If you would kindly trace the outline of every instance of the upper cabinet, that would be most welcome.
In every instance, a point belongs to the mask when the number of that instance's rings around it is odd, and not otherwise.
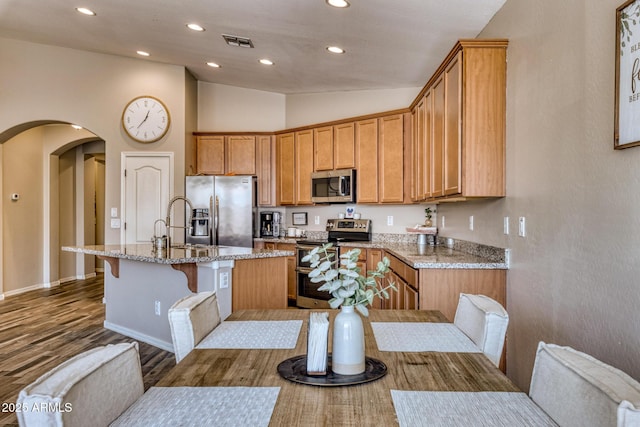
[[[295,133],[291,132],[282,134],[276,136],[276,205],[295,205],[295,184],[296,180],[295,165]]]
[[[267,135],[261,135],[256,137],[257,155],[256,170],[257,168],[258,206],[275,206],[276,202],[276,186],[275,182],[276,174],[276,152],[275,137]]]
[[[314,171],[333,170],[334,168],[334,135],[333,126],[326,126],[324,127],[316,128],[313,130],[314,142],[313,144],[314,148]]]
[[[217,135],[198,135],[196,138],[196,165],[198,174],[213,175],[235,174],[236,175],[256,175],[256,137],[252,135],[235,135],[231,136]]]
[[[502,197],[506,195],[505,181],[506,50],[508,42],[504,40],[460,40],[425,87],[411,107],[413,133],[411,147],[415,155],[412,167],[412,197],[414,201],[483,197]]]
[[[334,139],[333,142],[334,148],[333,152],[334,158],[334,169],[346,169],[355,168],[355,122],[349,122],[333,126]]]
[[[314,131],[310,129],[303,131],[295,132],[295,180],[296,178],[295,191],[296,196],[295,201],[295,205],[308,205],[313,204],[311,192],[311,176],[314,166]]]
[[[404,200],[404,128],[405,114],[394,114],[387,116],[363,120],[355,122],[355,134],[357,181],[356,191],[358,203],[391,203],[402,204]]]

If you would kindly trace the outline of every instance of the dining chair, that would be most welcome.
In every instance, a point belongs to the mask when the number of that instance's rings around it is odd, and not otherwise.
[[[461,293],[460,296],[454,319],[454,325],[470,338],[481,351],[498,367],[502,355],[509,318],[506,311],[502,305],[496,301],[484,295],[476,295]]]
[[[207,291],[187,296],[179,300],[169,309],[168,314],[176,363],[180,362],[194,347],[216,327],[221,323],[221,321],[216,293],[212,291]]]
[[[43,375],[20,391],[16,405],[19,425],[25,427],[38,427],[61,426],[71,427],[104,426],[108,425],[118,417],[144,393],[143,380],[137,342],[103,346],[92,349],[67,360]]]
[[[561,427],[582,426],[580,427],[612,426],[623,427],[640,426],[640,383],[621,371],[573,348],[540,342],[538,346],[532,375],[529,396],[541,408]]]

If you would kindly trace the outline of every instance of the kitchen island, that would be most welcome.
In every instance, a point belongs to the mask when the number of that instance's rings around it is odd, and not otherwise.
[[[61,250],[95,256],[105,260],[104,292],[105,314],[104,327],[109,329],[166,350],[173,351],[167,311],[175,301],[192,293],[204,291],[216,291],[222,319],[228,317],[232,311],[241,308],[287,308],[286,267],[286,258],[294,255],[292,251],[255,249],[240,247],[183,245],[164,250],[155,250],[151,244],[126,245],[66,246]],[[251,294],[253,306],[249,306],[243,301],[238,301],[234,293]]]

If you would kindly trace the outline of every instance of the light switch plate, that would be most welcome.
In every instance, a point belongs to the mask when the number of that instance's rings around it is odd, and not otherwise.
[[[519,228],[518,235],[521,237],[525,237],[526,235],[526,218],[524,217],[519,217]]]
[[[116,207],[112,207],[111,210],[111,217],[113,218],[117,218],[118,216],[118,208]]]
[[[112,218],[111,221],[111,228],[114,229],[119,229],[121,226],[121,220],[118,218]]]

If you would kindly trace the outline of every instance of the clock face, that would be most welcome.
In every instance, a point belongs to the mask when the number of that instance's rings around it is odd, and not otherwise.
[[[141,96],[128,103],[123,112],[122,119],[122,125],[127,134],[133,139],[139,142],[146,143],[154,142],[162,138],[168,131],[170,124],[170,115],[165,105],[158,99],[151,96]]]

